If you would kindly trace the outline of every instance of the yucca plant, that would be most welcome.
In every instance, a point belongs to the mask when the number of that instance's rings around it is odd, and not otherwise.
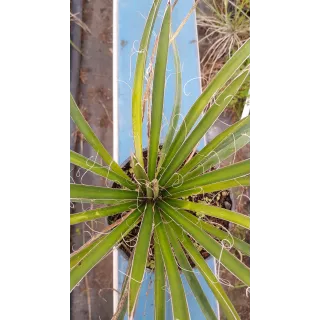
[[[229,250],[231,246],[245,255],[249,255],[249,244],[231,235],[217,226],[205,221],[203,217],[207,216],[225,220],[249,229],[249,217],[242,214],[206,204],[188,201],[188,196],[218,191],[234,187],[249,185],[249,160],[244,161],[213,170],[221,161],[249,142],[249,117],[241,120],[217,136],[203,148],[195,153],[196,146],[224,109],[249,75],[249,71],[240,68],[249,56],[249,41],[244,44],[223,67],[195,102],[177,130],[178,115],[181,107],[181,76],[178,50],[174,41],[170,41],[172,4],[168,3],[163,19],[158,41],[152,90],[149,143],[145,160],[142,145],[142,131],[143,121],[143,106],[144,78],[150,38],[161,0],[155,0],[149,13],[142,37],[135,72],[132,100],[132,122],[135,153],[131,157],[131,165],[133,172],[131,177],[117,164],[98,139],[81,113],[71,95],[70,99],[71,117],[86,140],[104,161],[106,166],[100,165],[71,150],[71,163],[115,182],[118,188],[74,184],[70,186],[71,201],[105,204],[105,207],[82,212],[70,215],[71,225],[124,213],[121,218],[108,226],[105,233],[100,233],[71,254],[71,291],[96,264],[112,251],[133,228],[139,227],[138,236],[120,297],[120,303],[115,316],[121,318],[127,311],[129,319],[133,319],[141,285],[146,269],[151,243],[154,254],[155,292],[155,319],[165,319],[166,287],[170,293],[172,309],[174,319],[190,319],[189,312],[180,273],[184,274],[203,313],[208,320],[217,318],[190,264],[190,259],[196,265],[211,289],[224,313],[228,319],[239,319],[237,312],[225,292],[219,280],[198,250],[199,245],[221,263],[246,285],[250,286],[249,269]],[[170,45],[172,45],[175,59],[176,73],[175,101],[169,128],[164,143],[160,141],[163,109],[167,58]],[[209,104],[210,108],[203,114],[204,109]]]

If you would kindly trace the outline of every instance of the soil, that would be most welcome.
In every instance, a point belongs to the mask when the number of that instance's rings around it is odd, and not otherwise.
[[[196,195],[187,197],[188,198],[181,198],[185,200],[187,199],[192,202],[200,202],[227,209],[232,209],[232,202],[229,190],[224,190],[215,192]],[[122,240],[119,247],[128,258],[130,257],[134,250],[138,235],[140,227],[140,222],[136,227],[131,230]],[[201,217],[199,216],[197,217],[207,222],[216,225],[219,229],[224,230],[229,229],[229,222],[227,221],[208,216]],[[150,245],[150,250],[147,263],[147,268],[154,270],[154,238],[152,234]],[[135,181],[132,167],[129,160],[123,167],[124,170],[131,179],[133,181]],[[108,222],[111,224],[120,219],[128,212],[124,212],[119,214],[108,217]],[[199,251],[204,258],[208,258],[210,254],[198,244],[196,244]],[[144,158],[144,162],[145,170],[147,167],[147,150],[145,150],[143,154]],[[188,259],[192,267],[196,267],[193,261],[189,256]],[[112,188],[122,188],[117,183],[113,183]],[[196,212],[188,211],[193,215],[197,216]],[[214,170],[214,168],[211,168],[210,171]],[[191,239],[195,244],[195,242],[191,237]],[[195,152],[194,156],[197,154]]]

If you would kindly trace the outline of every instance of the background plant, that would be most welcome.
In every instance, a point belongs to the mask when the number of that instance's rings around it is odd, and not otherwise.
[[[201,64],[203,69],[206,69],[206,77],[210,78],[219,59],[227,56],[230,57],[233,52],[242,46],[243,43],[248,40],[250,33],[250,0],[203,0],[200,6],[197,7],[197,25],[205,29],[205,34],[199,40],[199,44],[206,46],[205,52],[201,59]]]
[[[181,103],[181,74],[176,72],[176,97],[169,129],[161,151],[159,147],[163,106],[167,57],[170,40],[171,14],[171,3],[167,6],[161,28],[154,69],[151,112],[151,118],[147,165],[145,167],[142,150],[142,122],[144,77],[150,38],[161,0],[154,2],[149,14],[140,44],[135,73],[132,100],[132,118],[135,153],[130,157],[135,180],[131,180],[110,155],[95,135],[78,108],[72,96],[70,98],[71,117],[86,140],[96,151],[107,166],[103,166],[72,151],[70,153],[71,162],[76,165],[115,182],[120,185],[120,189],[71,184],[70,189],[71,201],[79,202],[104,203],[106,207],[81,212],[70,216],[71,225],[117,214],[127,212],[123,217],[94,237],[71,255],[71,290],[102,259],[113,250],[134,227],[139,226],[139,234],[124,284],[116,316],[121,318],[126,310],[132,320],[136,305],[148,260],[148,251],[152,239],[154,243],[155,259],[155,319],[165,319],[165,286],[170,291],[173,315],[175,319],[189,319],[188,307],[179,271],[184,273],[192,291],[207,319],[217,319],[188,261],[188,257],[192,259],[204,277],[228,319],[239,319],[237,312],[224,291],[219,280],[208,266],[198,250],[199,245],[204,248],[227,268],[246,286],[250,285],[249,269],[230,252],[227,243],[248,256],[250,245],[194,215],[189,211],[226,220],[248,229],[250,221],[248,217],[238,213],[204,204],[191,202],[180,198],[190,195],[221,190],[241,185],[249,185],[249,159],[211,172],[211,168],[232,154],[238,146],[245,145],[249,140],[249,117],[238,122],[219,135],[187,162],[186,161],[206,132],[227,106],[249,75],[249,69],[241,70],[242,66],[249,56],[249,40],[238,50],[209,84],[190,109],[177,132],[173,129]],[[177,69],[179,66],[178,48],[172,43]],[[200,121],[196,123],[209,103],[210,106]]]
[[[199,42],[201,65],[202,84],[205,87],[219,69],[223,66],[226,61],[250,36],[250,0],[202,0],[197,7],[197,22],[199,34]],[[250,80],[248,78],[225,110],[226,115],[231,118],[233,123],[241,118],[244,105],[249,95]],[[246,64],[250,64],[248,60]]]

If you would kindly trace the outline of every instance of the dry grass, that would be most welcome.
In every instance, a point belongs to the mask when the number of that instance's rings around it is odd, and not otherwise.
[[[70,22],[73,22],[80,26],[84,31],[89,33],[90,35],[91,33],[91,32],[89,28],[81,19],[77,17],[78,13],[73,14],[73,13],[70,12]]]
[[[222,58],[227,58],[231,55],[233,51],[238,49],[250,36],[250,18],[247,12],[250,7],[250,0],[203,0],[197,11],[197,22],[199,27],[204,29],[205,31],[203,35],[200,34],[199,44],[205,47],[205,52],[201,58],[201,62],[202,70],[206,70],[205,77],[210,79],[212,75],[216,73],[216,69],[220,69],[218,66]]]
[[[74,14],[70,12],[70,25],[73,22],[79,26],[86,32],[89,32],[87,33],[91,34],[91,32],[89,28],[81,19],[77,17],[78,13]],[[70,39],[70,43],[74,49],[78,51],[82,56],[83,54],[80,48]]]

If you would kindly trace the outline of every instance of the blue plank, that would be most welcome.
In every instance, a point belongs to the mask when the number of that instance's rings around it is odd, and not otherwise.
[[[119,139],[118,143],[119,153],[119,163],[123,163],[130,155],[134,151],[132,135],[131,110],[131,90],[137,54],[136,51],[139,47],[139,40],[142,34],[146,18],[152,5],[153,0],[141,0],[137,1],[127,0],[117,1],[118,9],[118,113],[119,120],[118,125]],[[182,67],[182,73],[183,93],[180,123],[201,92],[201,88],[196,26],[195,21],[195,14],[192,15],[176,39]],[[137,319],[154,319],[153,299],[154,295],[153,286],[154,277],[152,273],[146,273],[142,286],[135,317]],[[174,99],[175,87],[173,51],[170,49],[167,68],[167,81],[165,94],[164,117],[164,124],[161,136],[162,140],[167,132],[168,125],[166,124],[170,119]],[[173,12],[172,19],[172,30],[176,30],[188,13],[195,0],[184,0],[178,2]],[[183,275],[182,276],[192,319],[205,319]],[[206,282],[197,269],[194,270],[217,315],[217,303]],[[163,0],[161,5],[152,38],[150,48],[153,48],[156,35],[159,31],[167,0]],[[128,261],[120,253],[118,262],[119,268],[119,280],[118,287],[121,288]],[[171,304],[168,294],[167,309],[167,319],[172,319]],[[147,148],[146,126],[144,122],[143,146]],[[214,271],[214,259],[210,258],[206,261]],[[204,144],[202,140],[200,147]]]

